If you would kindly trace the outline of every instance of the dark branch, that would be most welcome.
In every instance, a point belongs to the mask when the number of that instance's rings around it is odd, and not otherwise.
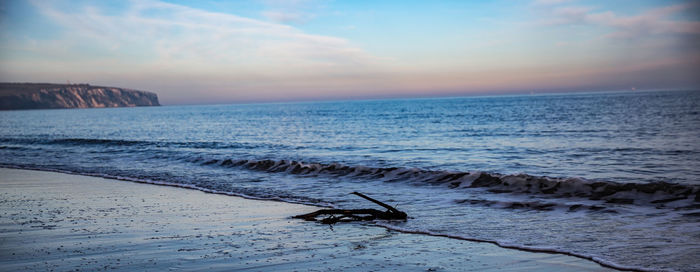
[[[321,223],[328,224],[332,224],[345,221],[369,221],[378,219],[385,220],[403,220],[407,219],[407,214],[379,201],[357,192],[353,192],[353,194],[357,195],[388,209],[387,211],[382,211],[374,209],[323,209],[310,213],[294,216],[293,218],[303,219],[307,221],[317,221],[317,217],[322,216],[328,216],[320,221]]]

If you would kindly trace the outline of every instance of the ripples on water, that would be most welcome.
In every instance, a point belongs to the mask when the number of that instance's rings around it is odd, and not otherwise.
[[[252,197],[335,206],[359,206],[368,204],[347,193],[360,190],[397,205],[415,218],[389,227],[492,241],[506,245],[569,252],[619,266],[688,271],[700,270],[696,260],[700,253],[700,213],[698,203],[700,164],[700,92],[640,92],[557,95],[267,104],[68,110],[47,110],[0,112],[0,165],[53,170],[170,184]]]

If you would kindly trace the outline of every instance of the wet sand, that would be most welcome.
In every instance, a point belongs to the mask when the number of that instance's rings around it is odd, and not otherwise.
[[[272,271],[509,271],[610,271],[593,262],[565,255],[528,252],[501,248],[494,245],[431,236],[401,233],[366,224],[338,224],[333,227],[293,219],[289,216],[314,211],[316,207],[271,201],[258,201],[179,188],[49,172],[0,168],[0,271],[82,271],[86,270],[161,271],[169,270]]]

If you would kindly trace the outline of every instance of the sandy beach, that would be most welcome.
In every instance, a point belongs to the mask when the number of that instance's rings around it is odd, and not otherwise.
[[[90,271],[97,270],[148,271],[180,270],[261,271],[395,271],[605,271],[610,270],[590,261],[564,255],[536,253],[500,248],[495,245],[422,235],[401,233],[366,224],[338,224],[333,227],[291,219],[290,216],[311,211],[317,207],[270,201],[258,201],[179,188],[49,172],[0,168],[0,271]]]

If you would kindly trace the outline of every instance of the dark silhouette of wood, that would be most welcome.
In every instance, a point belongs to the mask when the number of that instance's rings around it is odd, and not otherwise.
[[[395,208],[384,203],[358,192],[353,192],[350,194],[354,194],[366,199],[387,209],[390,211],[398,214],[399,213],[403,213]]]
[[[338,222],[355,221],[370,221],[378,219],[383,220],[407,220],[407,214],[382,202],[358,192],[351,193],[357,195],[370,201],[387,209],[387,211],[382,211],[375,209],[323,209],[310,213],[294,216],[293,218],[303,219],[307,221],[318,221],[317,217],[322,216],[328,216],[320,220],[321,223],[326,224],[334,224]]]

